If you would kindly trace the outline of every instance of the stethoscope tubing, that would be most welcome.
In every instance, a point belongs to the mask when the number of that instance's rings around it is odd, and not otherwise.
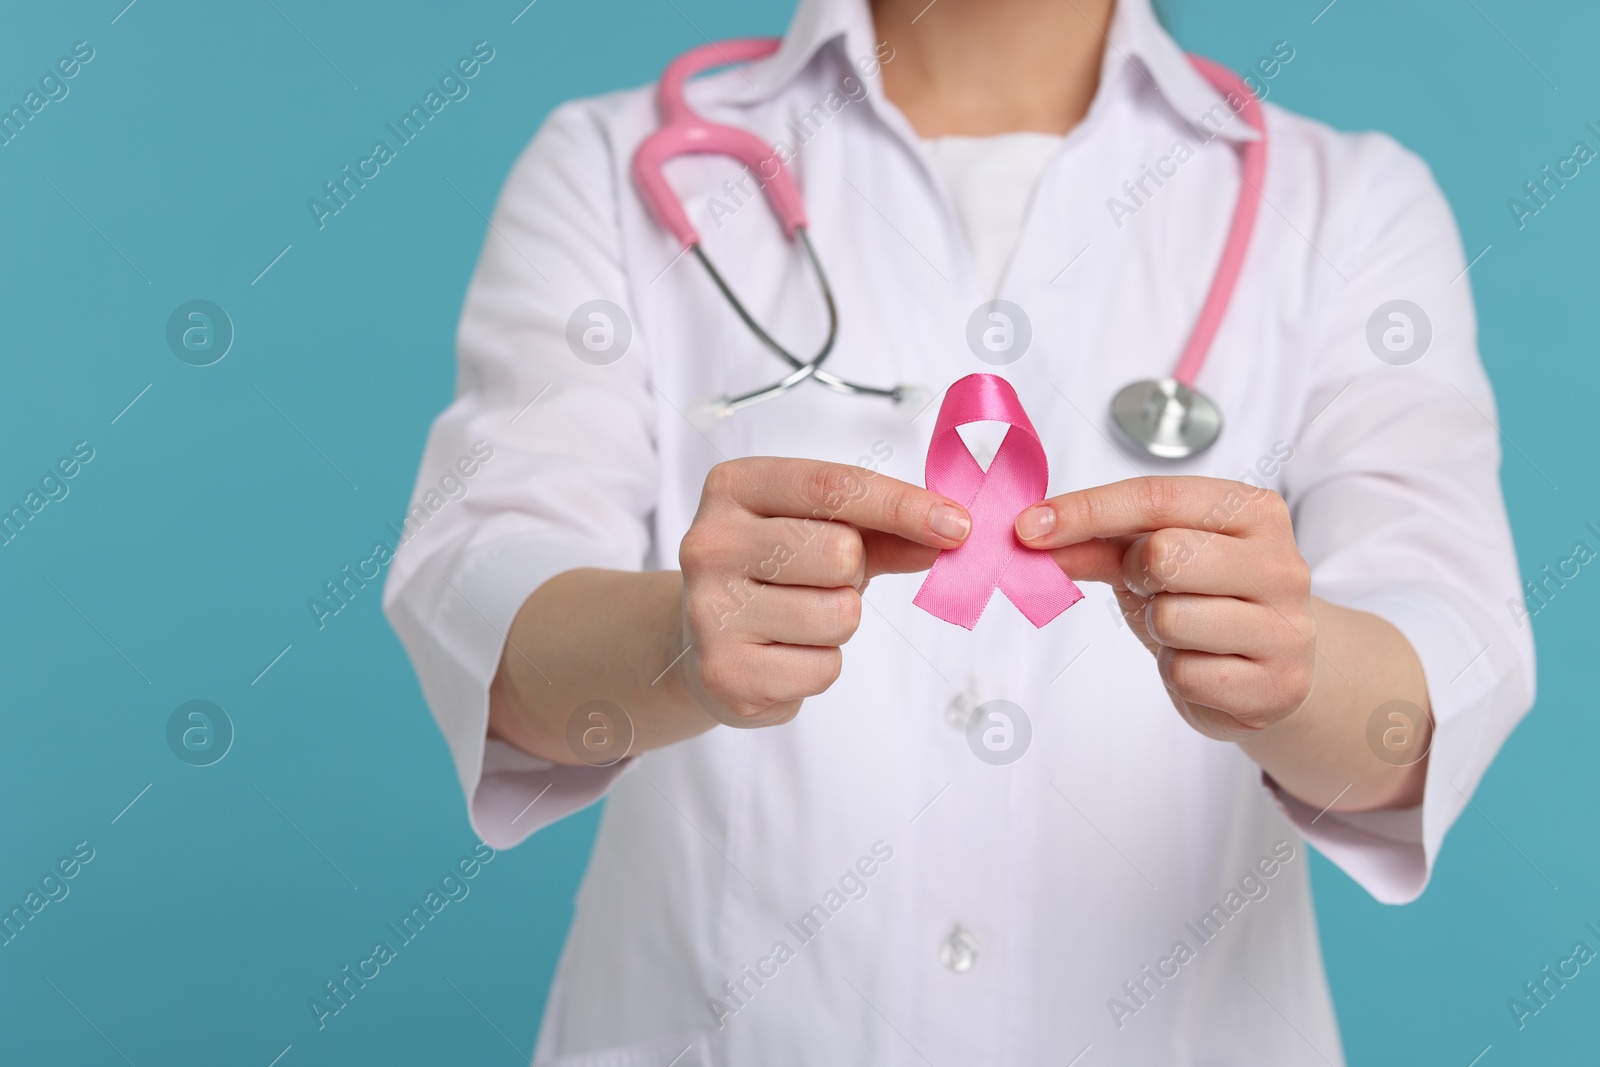
[[[852,395],[877,396],[899,402],[906,395],[903,387],[882,388],[855,383],[822,369],[822,365],[834,349],[838,330],[837,305],[828,279],[804,226],[796,226],[795,237],[815,275],[828,312],[829,326],[826,339],[816,354],[809,361],[802,361],[768,333],[753,314],[748,310],[698,242],[690,248],[720,292],[754,336],[793,368],[791,373],[769,386],[732,397],[722,397],[712,403],[718,413],[729,414],[780,396],[810,378],[837,392]]]

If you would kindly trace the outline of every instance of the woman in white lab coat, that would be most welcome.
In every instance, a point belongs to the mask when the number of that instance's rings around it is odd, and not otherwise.
[[[1447,830],[1532,696],[1532,648],[1500,489],[1493,399],[1478,360],[1469,276],[1449,210],[1424,164],[1382,135],[1346,135],[1268,104],[1265,200],[1233,300],[1199,382],[1227,419],[1215,446],[1178,464],[1139,458],[1109,438],[1100,412],[1126,381],[1167,376],[1209,288],[1241,182],[1238,147],[1255,136],[1198,74],[1141,0],[804,0],[775,56],[696,81],[690,99],[707,116],[786,143],[842,323],[828,369],[857,381],[945,386],[974,370],[1001,373],[1016,389],[1050,461],[1049,498],[1016,517],[1017,535],[1084,585],[1087,599],[1040,629],[997,596],[971,633],[912,606],[923,572],[971,528],[964,508],[920,486],[935,413],[804,387],[706,427],[693,414],[704,398],[758,388],[783,371],[641,203],[627,172],[633,150],[659,122],[648,88],[572,103],[554,111],[506,181],[460,323],[458,396],[432,427],[407,534],[384,597],[455,759],[476,831],[499,849],[606,795],[610,796],[539,1040],[539,1064],[1317,1064],[1342,1062],[1309,896],[1307,840],[1383,902],[1419,895]],[[827,322],[812,275],[734,164],[692,157],[668,171],[709,253],[770,331],[800,352],[820,344]],[[995,297],[1010,301],[1031,339],[1004,367],[979,360],[967,340],[971,315]],[[1293,42],[1262,39],[1251,82],[1261,96],[1294,74]],[[1371,324],[1402,299],[1408,334],[1373,344]],[[440,473],[470,467],[460,500],[435,492]],[[601,321],[603,356],[570,341]]]

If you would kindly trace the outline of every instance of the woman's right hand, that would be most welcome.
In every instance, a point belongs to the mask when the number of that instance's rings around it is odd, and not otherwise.
[[[793,718],[805,697],[824,692],[841,674],[843,645],[859,626],[865,582],[876,574],[927,570],[941,550],[958,547],[970,531],[970,517],[962,507],[942,496],[861,467],[807,460],[755,457],[723,462],[709,472],[695,519],[680,545],[684,637],[689,644],[681,665],[686,686],[708,713],[724,724],[745,727],[777,725]]]

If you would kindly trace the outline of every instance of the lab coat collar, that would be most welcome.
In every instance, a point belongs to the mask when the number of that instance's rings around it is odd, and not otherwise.
[[[1148,0],[1117,0],[1103,60],[1100,87],[1103,92],[1109,78],[1127,66],[1150,81],[1177,115],[1200,131],[1202,116],[1220,113],[1228,118],[1219,135],[1231,141],[1255,140],[1258,134],[1228,108],[1224,98],[1192,66],[1182,50],[1160,24]],[[749,69],[746,83],[730,91],[725,99],[733,103],[750,103],[769,98],[796,79],[823,48],[842,41],[846,59],[852,61],[872,56],[878,44],[867,0],[801,0],[777,53]],[[880,91],[875,79],[869,79],[869,92],[876,96]]]
[[[1101,88],[1115,64],[1125,62],[1149,78],[1175,112],[1199,132],[1208,132],[1201,119],[1209,114],[1227,117],[1217,134],[1225,139],[1236,142],[1257,140],[1260,135],[1227,105],[1225,98],[1198,72],[1182,49],[1159,22],[1148,0],[1117,0],[1102,67]]]

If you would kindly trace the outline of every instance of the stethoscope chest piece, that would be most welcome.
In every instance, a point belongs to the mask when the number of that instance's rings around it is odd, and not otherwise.
[[[1166,459],[1188,458],[1209,448],[1220,435],[1222,424],[1221,412],[1208,397],[1170,377],[1132,383],[1120,391],[1113,400],[1111,410],[1113,425],[1128,444],[1155,457]]]

